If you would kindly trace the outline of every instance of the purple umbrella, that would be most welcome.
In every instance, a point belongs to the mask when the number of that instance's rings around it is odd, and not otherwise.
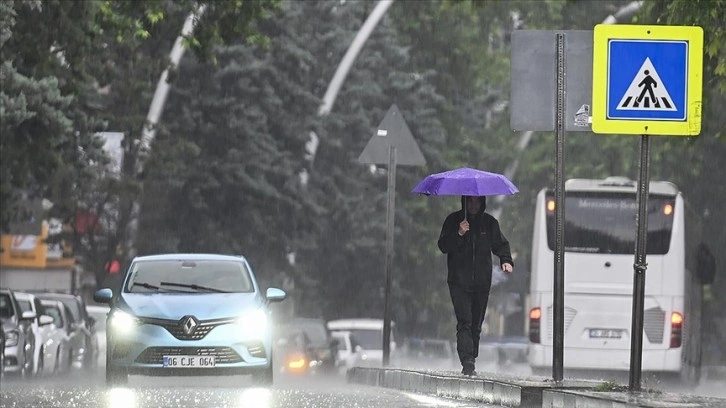
[[[519,191],[517,187],[505,176],[501,174],[488,172],[469,168],[461,168],[431,175],[423,179],[411,192],[428,195],[452,195],[475,196],[506,195],[513,195]]]

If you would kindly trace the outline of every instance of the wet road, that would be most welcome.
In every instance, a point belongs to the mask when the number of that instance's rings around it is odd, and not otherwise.
[[[72,408],[159,408],[164,407],[185,408],[189,407],[268,408],[420,408],[449,407],[453,408],[494,407],[464,401],[450,400],[413,394],[388,389],[347,384],[342,377],[324,377],[312,379],[276,379],[273,387],[257,388],[245,376],[219,377],[153,377],[131,376],[127,388],[105,388],[102,370],[98,376],[88,378],[77,375],[64,378],[44,379],[23,382],[3,380],[0,386],[0,407],[37,408],[65,407]]]

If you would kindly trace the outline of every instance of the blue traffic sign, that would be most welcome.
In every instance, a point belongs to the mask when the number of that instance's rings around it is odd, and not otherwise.
[[[702,118],[703,32],[703,28],[694,26],[626,25],[610,25],[600,24],[595,27],[593,39],[593,63],[592,128],[594,133],[611,134],[696,136],[700,133]]]
[[[683,121],[687,119],[686,100],[688,81],[688,41],[646,40],[628,40],[614,39],[609,41],[609,47],[607,101],[607,119]]]

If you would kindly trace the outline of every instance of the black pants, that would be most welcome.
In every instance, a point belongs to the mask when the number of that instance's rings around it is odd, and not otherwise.
[[[484,320],[489,294],[489,288],[483,288],[475,290],[468,290],[453,285],[449,285],[449,290],[452,300],[457,321],[457,350],[461,363],[468,362],[473,362],[478,355],[481,332],[481,328]]]

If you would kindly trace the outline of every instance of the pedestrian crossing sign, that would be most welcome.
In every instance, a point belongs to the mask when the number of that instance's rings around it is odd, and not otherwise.
[[[594,30],[592,128],[594,133],[649,135],[680,135],[693,136],[700,134],[701,122],[703,39],[703,30],[699,27],[622,25],[601,25],[596,26]]]

